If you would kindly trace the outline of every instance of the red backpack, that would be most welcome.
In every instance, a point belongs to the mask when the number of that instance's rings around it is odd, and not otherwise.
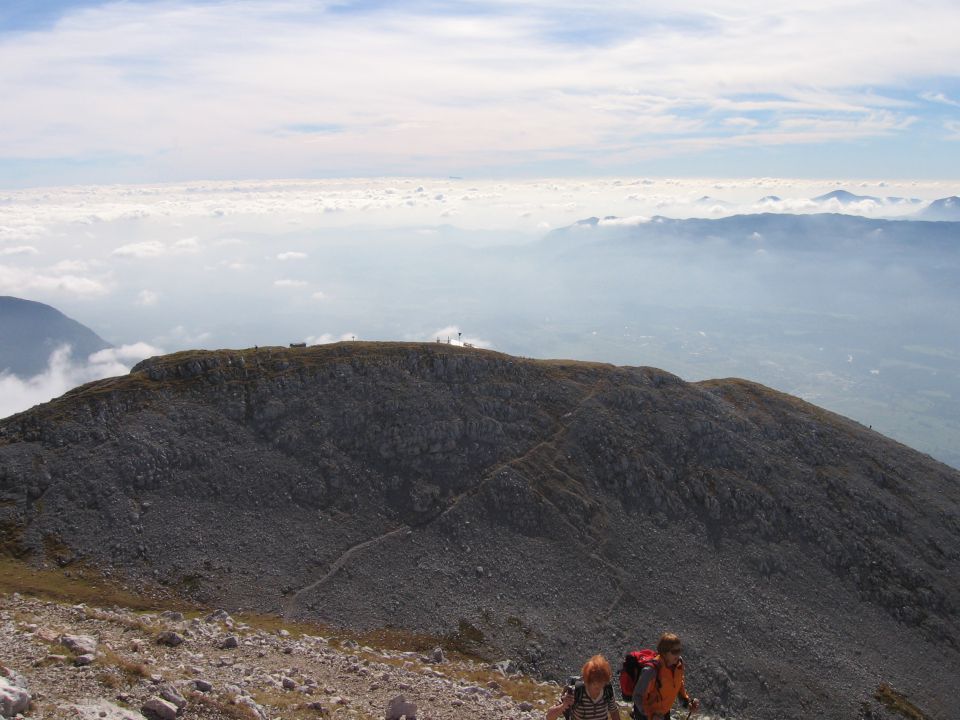
[[[625,657],[619,676],[620,687],[624,701],[631,701],[637,681],[642,671],[649,667],[658,667],[657,653],[649,648],[630,652]]]

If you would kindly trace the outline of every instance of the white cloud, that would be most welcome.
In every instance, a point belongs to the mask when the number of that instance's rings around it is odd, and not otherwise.
[[[758,144],[779,144],[806,130],[783,124],[776,133],[752,132],[748,113],[763,112],[778,118],[802,113],[823,121],[887,111],[902,121],[907,103],[896,95],[869,88],[901,87],[932,77],[954,77],[955,29],[960,23],[960,7],[948,0],[931,0],[906,20],[901,12],[865,11],[861,0],[803,3],[665,2],[606,4],[590,18],[600,40],[575,45],[576,33],[565,32],[579,17],[571,3],[492,3],[470,18],[432,3],[334,14],[315,3],[252,2],[171,3],[106,3],[69,12],[53,26],[27,33],[5,33],[0,41],[0,66],[9,69],[0,80],[5,106],[0,155],[33,158],[137,158],[137,173],[179,177],[301,176],[317,170],[339,175],[421,173],[443,176],[450,167],[482,168],[515,162],[535,163],[586,157],[599,164],[613,163],[635,144],[683,134],[717,142],[711,123]],[[231,205],[207,202],[205,218],[231,218]],[[845,127],[843,137],[872,137],[870,124]],[[325,197],[313,198],[314,213],[338,208]],[[145,217],[133,206],[121,216],[134,221]],[[927,93],[936,102],[950,101],[943,93]],[[245,38],[244,53],[236,52],[237,37]]]
[[[294,288],[303,287],[309,284],[305,281],[292,279],[279,279],[275,280],[273,284],[278,287],[290,288]]]
[[[176,254],[193,254],[199,251],[199,242],[197,237],[189,237],[178,240],[172,244],[172,251]]]
[[[23,213],[19,222],[11,225],[0,225],[0,243],[31,241],[44,235],[48,230],[44,227],[32,224],[32,219],[25,213]],[[15,217],[9,217],[8,222],[18,219]]]
[[[119,247],[113,251],[113,255],[146,259],[160,257],[167,254],[168,250],[167,246],[162,242],[153,240],[127,244]]]
[[[118,347],[106,348],[90,355],[88,359],[91,364],[98,365],[123,363],[128,362],[133,364],[147,358],[163,354],[163,350],[147,343],[141,341],[136,343],[123,345]]]
[[[295,260],[304,259],[308,257],[306,253],[294,251],[289,251],[277,254],[277,259],[282,261],[291,260]]]
[[[80,296],[91,296],[104,295],[108,293],[108,288],[100,281],[96,279],[69,274],[58,274],[54,271],[46,271],[29,268],[22,268],[0,265],[0,293],[14,295],[28,294],[39,291],[61,292],[66,294]]]
[[[145,289],[138,293],[137,300],[138,305],[147,307],[156,305],[159,299],[158,293]]]
[[[318,345],[327,344],[344,341],[351,341],[356,339],[356,334],[348,332],[337,336],[332,333],[324,333],[317,336],[308,336],[305,341],[309,345]]]
[[[161,354],[162,350],[141,342],[116,348],[106,349],[93,354],[85,361],[73,360],[69,345],[61,346],[52,353],[45,371],[33,377],[23,378],[10,374],[0,374],[0,418],[28,409],[34,405],[48,401],[79,385],[95,380],[126,374],[135,363],[153,355]]]
[[[29,246],[16,246],[14,247],[0,248],[0,256],[23,255],[35,255],[40,253],[35,247]]]
[[[77,260],[63,259],[51,267],[51,270],[58,273],[76,273],[85,272],[89,269],[90,265],[87,261]]]
[[[449,325],[439,329],[425,337],[420,337],[418,339],[430,342],[450,343],[456,345],[464,345],[468,344],[478,348],[489,348],[493,347],[492,342],[473,336],[463,336],[459,326],[455,325]]]
[[[928,101],[947,105],[955,107],[960,107],[960,102],[954,100],[950,98],[945,94],[941,92],[926,92],[921,94],[921,98]]]
[[[312,299],[319,300],[325,300],[329,299],[328,295],[321,291],[317,291],[311,295]]]
[[[633,226],[650,223],[650,217],[635,215],[635,216],[621,217],[613,217],[601,219],[598,224],[601,226]]]
[[[112,254],[123,257],[130,257],[140,259],[151,259],[169,256],[196,254],[200,249],[198,239],[194,237],[188,237],[169,243],[158,240],[150,240],[123,245],[115,249]]]
[[[207,331],[192,330],[183,325],[177,325],[162,336],[156,340],[163,345],[180,349],[185,348],[195,349],[202,348],[205,342],[212,337],[211,333]]]

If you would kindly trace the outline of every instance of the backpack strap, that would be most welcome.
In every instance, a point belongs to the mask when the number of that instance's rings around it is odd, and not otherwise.
[[[573,688],[573,702],[568,709],[564,711],[563,716],[568,720],[572,717],[573,709],[580,703],[585,692],[585,684],[582,679],[578,678],[574,683]]]
[[[571,708],[576,706],[581,702],[586,690],[585,682],[581,679],[576,682],[574,688],[574,700],[573,704]]]
[[[662,683],[659,672],[661,665],[659,658],[657,657],[646,662],[642,665],[640,673],[638,675],[637,682],[645,669],[651,669],[654,671],[654,675],[651,681],[654,684],[658,698],[660,697],[661,693]],[[643,697],[650,685],[648,685],[641,694],[641,698]]]

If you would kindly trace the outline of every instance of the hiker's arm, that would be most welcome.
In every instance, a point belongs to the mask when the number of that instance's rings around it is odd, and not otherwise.
[[[622,720],[620,709],[611,686],[607,686],[610,689],[608,707],[608,712],[609,720]]]
[[[699,709],[700,703],[699,699],[695,698],[691,698],[685,686],[685,678],[681,685],[680,692],[680,696],[682,700],[684,709],[690,708],[691,712],[695,712]]]
[[[555,720],[565,712],[573,704],[574,696],[572,692],[564,692],[559,703],[556,705],[548,709],[546,713],[546,720]]]
[[[643,697],[656,675],[657,671],[657,667],[645,667],[641,673],[634,688],[632,699],[634,706],[642,709],[642,701]]]

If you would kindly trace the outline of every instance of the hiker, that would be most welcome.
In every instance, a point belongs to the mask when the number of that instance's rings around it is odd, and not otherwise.
[[[697,698],[691,699],[685,688],[681,639],[673,633],[663,633],[657,645],[657,655],[654,661],[642,670],[635,686],[632,698],[634,706],[633,713],[634,720],[670,720],[670,712],[679,695],[685,709],[690,707],[690,712],[696,712],[701,704]]]
[[[581,677],[571,686],[566,687],[559,703],[555,706],[548,709],[546,713],[546,720],[555,720],[562,715],[571,720],[621,720],[620,714],[611,683],[612,671],[609,662],[601,655],[595,655],[586,662],[581,671]]]

